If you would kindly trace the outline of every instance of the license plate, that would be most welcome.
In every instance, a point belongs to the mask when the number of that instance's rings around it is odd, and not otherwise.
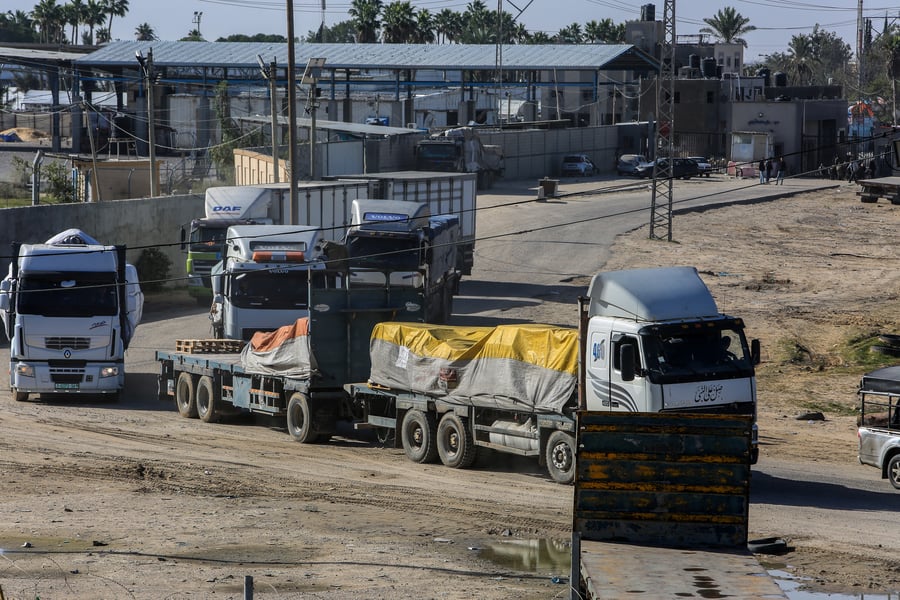
[[[75,390],[79,389],[79,383],[55,383],[55,389],[60,390]]]

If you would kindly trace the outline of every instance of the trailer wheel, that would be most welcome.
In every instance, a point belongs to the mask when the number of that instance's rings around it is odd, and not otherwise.
[[[28,400],[29,393],[25,392],[21,392],[14,390],[13,392],[14,398],[16,402],[24,402]]]
[[[194,376],[187,372],[182,372],[178,374],[176,384],[175,395],[176,405],[179,413],[186,418],[196,418],[198,415],[196,403]]]
[[[312,411],[310,405],[310,400],[307,395],[300,392],[294,392],[291,396],[288,404],[287,413],[287,427],[288,431],[294,440],[303,443],[315,443],[318,439],[318,434],[313,428]]]
[[[561,484],[568,484],[573,482],[575,467],[575,440],[569,433],[557,430],[550,435],[545,451],[545,457],[548,471],[552,479]]]
[[[462,419],[454,413],[446,413],[441,419],[437,431],[437,448],[442,464],[452,468],[467,468],[472,465],[476,457],[476,448],[472,434]]]
[[[438,455],[438,450],[436,444],[437,429],[434,417],[419,410],[408,410],[404,416],[401,426],[401,442],[407,457],[414,462],[421,463],[430,463],[435,461]]]
[[[196,390],[196,407],[199,418],[204,422],[208,423],[220,421],[221,416],[221,410],[219,405],[219,401],[216,397],[214,383],[212,378],[208,376],[202,376],[198,382]]]
[[[895,454],[888,463],[887,470],[887,475],[890,482],[895,489],[900,489],[900,454]]]

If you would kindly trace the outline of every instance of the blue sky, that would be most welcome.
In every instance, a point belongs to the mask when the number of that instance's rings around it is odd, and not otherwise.
[[[732,6],[759,29],[746,36],[749,46],[745,55],[745,62],[754,62],[760,55],[785,50],[793,34],[810,32],[817,22],[825,30],[837,32],[854,50],[858,2],[854,0],[826,0],[822,3],[809,0],[736,0],[730,2],[713,2],[705,0],[677,0],[676,5],[676,35],[696,34],[703,25],[702,18],[711,16],[721,7]],[[200,31],[208,41],[233,34],[277,33],[286,34],[286,0],[131,0],[129,15],[113,20],[113,38],[134,40],[134,30],[141,23],[148,22],[162,40],[174,40],[184,36],[195,27],[195,12],[200,14]],[[503,9],[515,15],[523,8],[519,20],[530,30],[541,30],[552,34],[571,23],[610,18],[617,23],[640,18],[641,6],[651,1],[628,2],[617,0],[512,0],[503,0]],[[324,13],[326,23],[331,24],[348,19],[349,0],[294,0],[295,32],[299,37],[317,28],[323,17],[322,4],[326,6]],[[864,15],[872,19],[876,30],[880,32],[887,10],[897,19],[900,8],[896,3],[865,1]],[[462,12],[469,2],[461,0],[411,0],[416,9],[425,8],[435,13],[445,8]],[[32,10],[36,0],[6,0],[2,10]],[[662,17],[663,1],[655,1],[657,18]],[[497,0],[483,0],[490,10],[497,10]]]

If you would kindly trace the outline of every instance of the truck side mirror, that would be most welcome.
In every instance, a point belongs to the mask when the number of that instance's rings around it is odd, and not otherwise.
[[[619,347],[619,353],[621,372],[621,377],[623,381],[633,381],[635,377],[635,363],[634,359],[635,355],[633,344],[624,344]]]
[[[180,237],[180,247],[182,252],[186,251],[186,246],[187,234],[185,229],[183,225],[181,228]]]
[[[8,292],[4,291],[0,291],[0,310],[4,311],[8,311],[10,307],[10,297]]]
[[[757,339],[753,339],[751,342],[751,361],[754,366],[760,364],[761,358],[761,352],[760,341]]]

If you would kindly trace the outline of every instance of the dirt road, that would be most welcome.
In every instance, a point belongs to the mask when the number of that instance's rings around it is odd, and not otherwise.
[[[571,488],[555,484],[532,462],[485,452],[474,469],[461,471],[409,462],[400,450],[383,448],[349,434],[324,445],[296,445],[278,424],[241,421],[212,425],[180,418],[171,405],[156,402],[154,350],[173,348],[174,340],[208,336],[205,314],[177,295],[152,298],[129,354],[129,393],[116,405],[44,400],[17,404],[7,394],[0,399],[0,585],[6,598],[241,598],[244,576],[252,574],[257,598],[541,598],[567,598],[567,548],[571,519]],[[606,268],[686,264],[697,265],[724,310],[745,317],[750,335],[761,339],[765,357],[759,373],[761,455],[750,516],[751,537],[785,535],[795,551],[776,560],[822,589],[850,592],[900,590],[894,515],[898,496],[871,468],[859,466],[855,457],[855,386],[860,374],[868,369],[853,352],[853,341],[899,328],[895,233],[900,223],[898,206],[860,204],[847,185],[836,192],[676,216],[674,244],[648,240],[644,229],[618,239]],[[534,299],[522,318],[559,322],[587,281],[577,278],[562,284],[566,292]],[[823,411],[825,421],[795,420],[798,412]],[[849,489],[848,479],[865,489]]]

